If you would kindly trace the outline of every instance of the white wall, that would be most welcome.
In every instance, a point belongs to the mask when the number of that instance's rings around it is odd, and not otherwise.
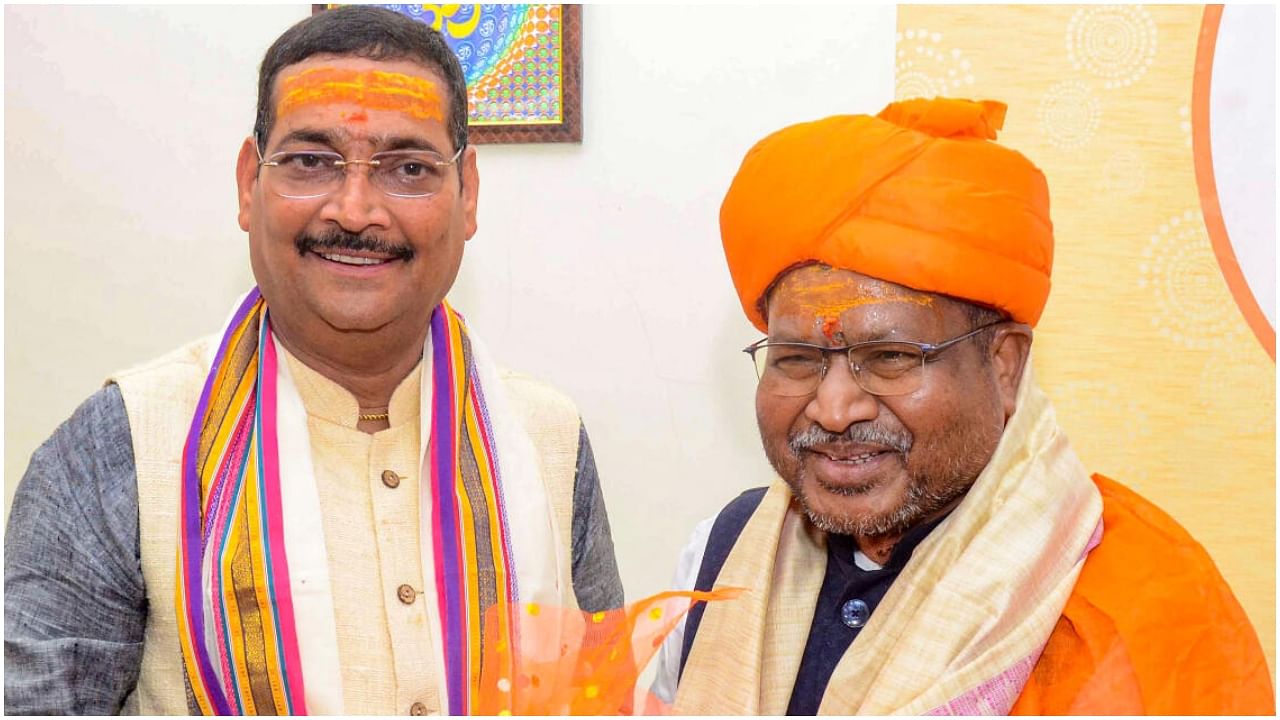
[[[754,429],[753,371],[739,349],[758,337],[739,310],[719,246],[718,204],[743,154],[756,139],[786,124],[840,112],[875,112],[892,98],[895,8],[623,8],[589,6],[584,11],[584,139],[581,145],[480,146],[480,231],[471,242],[452,298],[502,362],[549,381],[576,398],[594,444],[629,598],[663,590],[690,528],[741,491],[771,478]],[[252,121],[257,63],[274,37],[310,10],[297,7],[7,7],[5,11],[5,509],[33,449],[110,373],[216,329],[236,296],[251,284],[244,239],[235,222],[234,161]]]
[[[1209,123],[1214,181],[1226,231],[1237,262],[1252,295],[1274,331],[1276,323],[1276,18],[1276,6],[1233,5],[1224,7],[1213,57]]]

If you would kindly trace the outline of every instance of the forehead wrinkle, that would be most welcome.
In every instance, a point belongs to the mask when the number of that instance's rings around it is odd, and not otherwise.
[[[782,292],[802,298],[813,298],[827,296],[888,299],[893,298],[909,299],[921,305],[933,304],[933,294],[924,292],[873,277],[850,271],[818,265],[812,265],[788,272],[781,279],[775,292]]]

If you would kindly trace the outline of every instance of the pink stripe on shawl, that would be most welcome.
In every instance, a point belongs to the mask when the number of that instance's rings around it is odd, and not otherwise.
[[[933,716],[966,715],[1007,715],[1022,692],[1038,659],[1043,651],[1045,645],[1041,645],[1034,653],[1019,661],[1010,668],[950,701],[924,714]],[[1081,556],[1081,561],[1100,544],[1104,533],[1103,523],[1100,518]]]
[[[930,716],[974,715],[1007,715],[1021,693],[1041,652],[1042,648],[1031,655],[1016,663],[1010,668],[943,705],[924,713]]]
[[[285,547],[280,486],[277,425],[277,358],[274,340],[271,336],[268,322],[264,321],[264,329],[261,347],[263,362],[261,374],[262,427],[260,435],[263,446],[262,458],[267,506],[266,521],[268,526],[266,536],[270,544],[274,581],[271,585],[274,595],[284,663],[288,677],[292,714],[307,715],[304,685]]]

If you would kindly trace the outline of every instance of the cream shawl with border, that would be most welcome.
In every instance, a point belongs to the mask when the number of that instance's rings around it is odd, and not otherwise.
[[[1100,541],[1102,500],[1058,425],[1051,405],[1035,384],[1028,361],[1017,397],[1017,405],[994,455],[960,505],[918,547],[868,623],[834,669],[819,714],[1006,714],[1020,693],[1075,584],[1087,552]],[[720,572],[716,584],[750,588],[740,599],[707,606],[681,678],[674,709],[679,714],[785,714],[808,635],[826,564],[825,535],[813,527],[781,479],[771,487],[743,531]]]

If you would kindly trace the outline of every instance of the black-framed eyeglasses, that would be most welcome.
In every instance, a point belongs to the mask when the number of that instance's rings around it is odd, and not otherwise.
[[[918,390],[923,384],[925,365],[950,348],[990,328],[1009,321],[1001,320],[980,326],[964,334],[936,344],[901,341],[869,341],[841,347],[829,347],[797,342],[769,342],[766,337],[742,350],[753,358],[761,388],[781,397],[804,397],[816,392],[829,367],[829,356],[843,352],[847,357],[853,378],[864,391],[877,396],[907,395]]]
[[[326,196],[342,187],[348,168],[361,165],[368,166],[372,184],[388,196],[403,198],[424,198],[438,193],[443,186],[448,168],[454,165],[465,148],[461,147],[448,160],[435,151],[412,149],[376,152],[366,160],[348,160],[336,152],[324,150],[308,150],[277,152],[264,159],[259,149],[260,167],[272,169],[264,179],[267,187],[278,196],[293,199],[311,199]]]

